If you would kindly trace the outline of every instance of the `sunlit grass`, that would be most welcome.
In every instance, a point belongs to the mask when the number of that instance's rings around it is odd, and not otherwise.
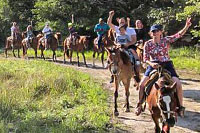
[[[191,71],[196,72],[199,74],[200,74],[200,49],[193,47],[184,47],[180,48],[175,48],[171,49],[170,54],[171,57],[176,68],[179,69],[186,69]]]
[[[35,132],[39,133],[48,132],[54,132],[95,131],[105,131],[110,118],[109,115],[107,99],[107,93],[96,83],[91,79],[89,75],[76,71],[70,68],[59,66],[49,62],[33,60],[34,61],[12,60],[0,59],[0,119],[1,117],[0,128],[0,132],[7,132],[11,131],[18,132]]]

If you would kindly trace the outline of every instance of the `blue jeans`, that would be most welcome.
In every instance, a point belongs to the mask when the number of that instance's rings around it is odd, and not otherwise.
[[[99,49],[102,43],[102,47],[103,45],[102,40],[103,34],[98,34],[98,41],[97,39],[98,43],[98,47]]]

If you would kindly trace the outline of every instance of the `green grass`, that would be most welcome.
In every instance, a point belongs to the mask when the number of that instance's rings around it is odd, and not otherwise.
[[[94,82],[89,75],[76,71],[70,68],[59,66],[49,62],[33,60],[31,61],[0,59],[0,120],[0,132],[29,132],[34,133],[53,132],[57,133],[72,132],[82,132],[105,131],[110,119],[110,113],[108,110],[107,93],[102,89],[100,85]]]
[[[171,49],[170,54],[171,59],[172,59],[174,64],[177,69],[186,69],[191,71],[196,72],[199,74],[200,74],[200,49],[192,47],[183,47],[181,48],[175,48]]]

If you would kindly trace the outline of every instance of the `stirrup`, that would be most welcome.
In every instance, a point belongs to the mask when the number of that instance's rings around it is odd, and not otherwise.
[[[178,108],[178,114],[180,117],[184,117],[185,107],[181,106]]]

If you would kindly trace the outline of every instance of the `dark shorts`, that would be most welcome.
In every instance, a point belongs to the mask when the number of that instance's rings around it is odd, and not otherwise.
[[[169,71],[170,72],[172,77],[179,77],[176,72],[174,68],[173,62],[172,61],[168,61],[168,62],[161,63],[163,64],[163,68]],[[149,65],[146,70],[144,74],[145,76],[149,76],[149,74],[155,69]]]
[[[45,39],[49,39],[51,36],[51,34],[46,35],[45,33]]]
[[[136,48],[135,44],[133,44],[129,46],[128,49],[132,49],[136,51],[137,47]]]

